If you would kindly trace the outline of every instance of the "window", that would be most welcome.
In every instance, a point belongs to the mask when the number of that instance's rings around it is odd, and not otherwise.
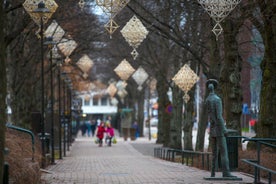
[[[98,98],[93,98],[93,106],[97,106],[98,104]]]
[[[107,106],[107,99],[108,98],[104,97],[102,98],[101,99],[101,105],[103,106]]]
[[[90,98],[86,98],[85,100],[84,98],[84,106],[90,106]]]

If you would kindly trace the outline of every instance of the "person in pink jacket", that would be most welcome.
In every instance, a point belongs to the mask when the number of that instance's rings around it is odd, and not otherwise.
[[[106,140],[105,140],[109,147],[110,145],[111,147],[112,139],[114,136],[114,130],[111,125],[112,124],[108,123],[105,131],[106,133]]]

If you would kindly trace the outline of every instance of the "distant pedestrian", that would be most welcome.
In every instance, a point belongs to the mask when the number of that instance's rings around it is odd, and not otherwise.
[[[87,130],[87,126],[86,126],[85,122],[82,121],[80,127],[82,136],[85,136]]]
[[[101,147],[103,143],[103,141],[105,130],[104,122],[101,122],[99,126],[98,126],[96,131],[96,135],[99,140],[99,147]]]
[[[89,120],[86,121],[87,133],[88,137],[90,137],[91,133],[91,121]]]
[[[97,126],[100,126],[101,123],[101,119],[99,117],[97,120]]]
[[[94,137],[96,128],[97,126],[96,120],[94,118],[91,122],[91,131],[92,137]]]
[[[140,133],[139,132],[139,127],[137,121],[135,121],[132,126],[133,129],[134,127],[135,131],[135,138],[138,138]]]

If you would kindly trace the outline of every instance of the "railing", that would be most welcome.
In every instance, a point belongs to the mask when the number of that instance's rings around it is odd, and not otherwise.
[[[6,124],[7,127],[15,130],[29,134],[31,136],[32,144],[32,161],[34,161],[35,147],[35,140],[33,132],[29,130],[19,127],[15,126],[11,124]]]
[[[170,161],[174,162],[176,161],[176,157],[177,155],[180,156],[182,165],[183,164],[185,164],[188,166],[196,166],[199,168],[203,169],[210,170],[210,161],[211,153],[209,152],[203,152],[184,150],[174,149],[170,148],[162,147],[160,148],[154,148],[154,155],[155,157]]]
[[[276,145],[267,142],[276,142],[276,139],[266,138],[246,138],[242,141],[244,142],[247,141],[251,141],[256,142],[257,146],[257,159],[253,160],[254,159],[242,159],[242,161],[253,166],[254,166],[254,182],[255,184],[260,183],[260,170],[262,170],[266,172],[268,172],[268,183],[271,184],[272,182],[272,175],[276,175],[276,171],[263,166],[260,163],[261,160],[260,159],[261,145],[264,145],[270,147],[274,149],[276,148]]]

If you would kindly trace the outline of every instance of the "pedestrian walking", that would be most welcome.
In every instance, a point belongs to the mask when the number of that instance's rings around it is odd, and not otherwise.
[[[97,126],[96,120],[94,118],[91,122],[91,131],[92,137],[94,137],[96,128]]]
[[[87,136],[90,137],[91,133],[91,121],[89,120],[86,121],[87,132]]]

